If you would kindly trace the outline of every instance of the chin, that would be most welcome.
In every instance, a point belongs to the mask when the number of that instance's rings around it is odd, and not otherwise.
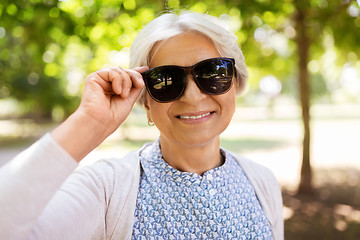
[[[204,136],[204,135],[202,136],[196,133],[193,133],[193,136],[189,137],[183,137],[177,140],[181,144],[187,145],[189,147],[202,147],[214,144],[218,145],[220,139],[220,135]]]

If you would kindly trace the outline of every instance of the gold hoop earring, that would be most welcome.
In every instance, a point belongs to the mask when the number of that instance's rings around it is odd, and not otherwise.
[[[150,126],[154,126],[155,125],[153,121],[152,123],[152,121],[148,119],[148,125]]]

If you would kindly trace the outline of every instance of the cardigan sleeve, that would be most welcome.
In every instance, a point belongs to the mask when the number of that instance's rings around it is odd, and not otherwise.
[[[23,239],[30,232],[44,208],[57,190],[64,181],[74,170],[77,166],[76,162],[62,149],[53,141],[49,133],[27,149],[18,155],[11,161],[4,165],[0,170],[0,206],[1,210],[0,219],[0,239]]]
[[[99,167],[85,167],[73,173],[79,164],[47,134],[37,142],[16,157],[0,169],[0,239],[92,239],[96,236],[104,235],[104,217],[106,209],[106,194],[111,191],[111,181],[104,180],[99,177],[104,168],[108,170],[106,179],[111,179],[112,172],[103,164]]]

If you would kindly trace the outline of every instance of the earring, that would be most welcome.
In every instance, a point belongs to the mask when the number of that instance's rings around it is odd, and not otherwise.
[[[154,126],[155,125],[154,122],[152,122],[149,118],[148,120],[148,125],[150,126]]]

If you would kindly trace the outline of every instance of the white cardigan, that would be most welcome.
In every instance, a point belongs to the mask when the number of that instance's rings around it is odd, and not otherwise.
[[[99,161],[92,165],[75,170],[78,165],[48,134],[41,139],[0,169],[0,239],[14,240],[27,239],[47,239],[55,240],[78,239],[111,239],[115,240],[131,238],[140,174],[139,150],[130,153],[121,160],[117,158]],[[270,223],[275,240],[283,240],[282,198],[280,189],[272,173],[267,169],[251,161],[233,154],[243,169],[253,186],[264,211]]]

